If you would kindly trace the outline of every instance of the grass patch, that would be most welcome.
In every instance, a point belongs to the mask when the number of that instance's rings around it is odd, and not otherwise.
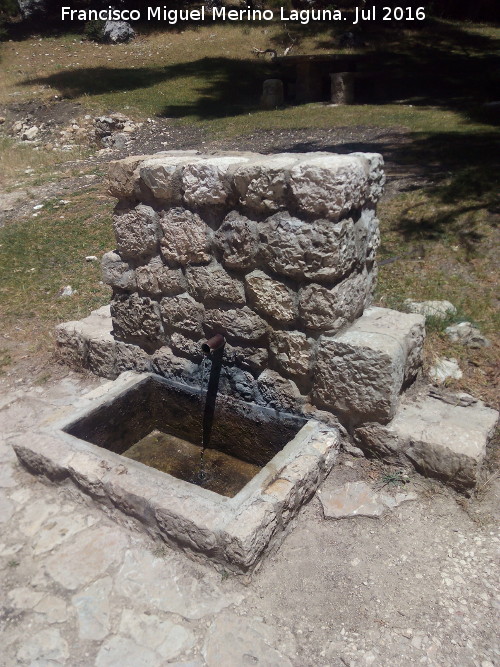
[[[58,207],[57,200],[47,202],[37,218],[15,222],[0,230],[0,316],[5,324],[10,326],[15,337],[15,324],[21,323],[25,326],[36,325],[48,332],[56,322],[87,316],[91,310],[109,302],[110,293],[108,287],[101,284],[100,266],[99,262],[86,262],[85,257],[89,255],[99,256],[114,246],[110,216],[112,204],[109,200],[104,204],[96,188],[82,194],[72,195],[70,204],[64,207]],[[70,283],[75,293],[72,297],[58,297],[59,290]]]

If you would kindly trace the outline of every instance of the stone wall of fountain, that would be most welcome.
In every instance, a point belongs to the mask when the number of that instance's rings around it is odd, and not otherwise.
[[[117,248],[103,257],[103,277],[113,290],[111,306],[112,332],[106,339],[86,338],[76,323],[61,325],[57,337],[66,357],[111,378],[126,369],[147,370],[194,385],[201,383],[201,340],[221,332],[227,340],[220,390],[237,398],[288,411],[312,414],[318,409],[333,412],[351,425],[372,421],[387,422],[393,416],[401,389],[413,380],[419,368],[424,332],[423,317],[370,307],[376,279],[375,253],[380,239],[375,208],[384,185],[383,160],[379,154],[359,153],[340,155],[321,153],[262,155],[249,153],[199,154],[194,151],[130,157],[110,164],[109,192],[119,200],[113,221]]]

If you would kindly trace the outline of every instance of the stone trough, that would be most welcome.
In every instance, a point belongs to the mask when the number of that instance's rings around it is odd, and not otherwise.
[[[449,409],[437,398],[414,391],[421,372],[425,317],[371,306],[377,271],[376,258],[379,236],[376,206],[384,185],[383,160],[378,154],[333,155],[324,153],[264,155],[249,153],[200,154],[190,151],[131,157],[111,164],[108,191],[118,199],[114,220],[116,249],[103,257],[103,278],[113,289],[112,303],[82,320],[59,325],[56,333],[61,360],[113,380],[99,397],[90,397],[85,412],[60,415],[39,432],[12,442],[21,461],[29,469],[57,481],[74,483],[94,498],[137,519],[148,532],[239,572],[251,569],[284,537],[301,505],[309,499],[333,466],[340,444],[353,441],[368,453],[409,465],[463,490],[474,486],[498,414],[472,399]],[[202,341],[218,334],[226,338],[211,444],[212,470],[223,460],[229,472],[221,486],[202,488],[196,481],[195,448],[200,446],[201,401],[207,389]],[[446,437],[438,438],[433,431],[436,419],[446,419]]]

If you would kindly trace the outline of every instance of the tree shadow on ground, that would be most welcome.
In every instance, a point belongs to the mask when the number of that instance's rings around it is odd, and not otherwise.
[[[180,103],[166,105],[160,115],[171,118],[194,117],[199,120],[230,116],[242,114],[258,108],[262,81],[271,75],[273,68],[270,63],[254,60],[232,59],[223,57],[213,58],[207,57],[194,61],[150,68],[111,68],[106,67],[80,68],[57,72],[46,77],[39,77],[23,81],[24,85],[42,84],[57,88],[65,98],[73,98],[85,95],[98,95],[142,89],[146,90],[167,81],[180,81],[188,78],[195,83],[196,96],[193,100],[191,89],[186,94],[186,101],[182,103],[182,91],[179,95]],[[147,94],[151,96],[158,94],[152,89]]]

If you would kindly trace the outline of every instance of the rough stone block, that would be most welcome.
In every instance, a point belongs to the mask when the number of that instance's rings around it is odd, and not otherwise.
[[[140,347],[136,345],[124,343],[119,341],[115,341],[116,351],[115,368],[117,375],[130,370],[140,373],[151,371],[151,357]]]
[[[156,296],[162,295],[166,296],[179,294],[186,290],[186,282],[183,274],[180,269],[171,269],[165,266],[161,257],[155,257],[146,265],[137,267],[135,272],[137,287],[140,291],[144,292],[149,295]]]
[[[135,272],[128,263],[124,262],[116,252],[113,251],[103,254],[101,266],[102,270],[103,282],[115,288],[131,291],[136,288],[136,279]]]
[[[291,169],[290,184],[290,189],[294,199],[295,207],[304,214],[336,221],[351,210],[359,209],[364,202],[369,184],[368,170],[368,162],[360,157],[349,155],[330,155],[332,156],[308,157]]]
[[[360,152],[351,154],[352,155],[358,157],[367,165],[368,181],[368,188],[366,194],[366,201],[374,206],[379,201],[383,193],[386,180],[384,168],[384,161],[382,155],[375,153],[358,153]]]
[[[226,217],[214,236],[215,245],[220,252],[222,257],[221,261],[228,269],[243,270],[254,267],[259,245],[259,237],[257,223],[251,220],[235,211],[231,211]]]
[[[364,271],[361,273],[353,274],[332,288],[328,288],[314,283],[302,288],[299,292],[299,313],[301,322],[306,329],[335,332],[362,314],[371,286],[368,273]]]
[[[273,370],[265,369],[258,378],[258,388],[266,403],[278,410],[283,410],[287,412],[300,412],[301,407],[305,402],[305,397],[302,396],[297,386],[292,380],[286,379]]]
[[[251,346],[234,346],[228,343],[226,343],[224,350],[224,359],[228,362],[236,365],[244,369],[248,369],[254,372],[261,372],[267,364],[268,358],[268,353],[267,348]]]
[[[380,239],[379,222],[374,211],[369,209],[364,209],[354,226],[357,251],[357,257],[363,262],[367,261],[372,262],[375,260],[376,252],[380,244]]]
[[[161,301],[161,314],[166,326],[169,327],[201,336],[203,333],[201,325],[204,319],[204,309],[203,305],[197,302],[188,293],[184,293],[177,296],[169,297],[164,297]]]
[[[280,154],[272,156],[262,156],[237,169],[234,174],[234,183],[242,205],[249,210],[258,214],[268,215],[286,207],[288,183],[290,169],[297,163],[297,155],[287,154]]]
[[[158,303],[148,297],[142,297],[135,293],[129,296],[125,295],[116,296],[111,305],[111,311],[114,335],[125,342],[134,343],[142,347],[149,352],[161,346],[166,341],[160,314],[160,307]]]
[[[335,224],[327,220],[316,220],[312,222],[305,222],[285,212],[278,212],[259,225],[262,258],[274,272],[300,281],[305,278],[321,282],[333,282],[351,271],[356,260],[356,246],[353,221],[348,219]]]
[[[313,340],[307,338],[306,334],[298,331],[273,331],[270,337],[270,348],[271,356],[282,372],[288,375],[293,375],[308,376],[312,362]]]
[[[159,236],[158,223],[158,215],[151,207],[140,204],[134,209],[123,211],[118,211],[114,217],[114,228],[117,245],[117,251],[123,259],[131,259],[135,260],[147,258],[156,253],[158,248],[158,240]]]
[[[150,191],[152,197],[167,206],[179,206],[182,202],[182,194],[181,190],[182,178],[182,165],[197,159],[193,156],[183,156],[183,154],[175,156],[166,156],[154,157],[141,163],[139,170],[140,178],[147,191]]]
[[[169,346],[164,346],[155,352],[152,358],[152,365],[154,372],[165,377],[194,386],[199,386],[201,381],[201,366],[187,359],[176,355]]]
[[[423,316],[409,315],[383,308],[371,308],[348,329],[335,337],[320,337],[314,376],[313,399],[320,406],[342,415],[351,425],[370,421],[388,422],[394,415],[405,379],[410,379],[416,372],[423,342],[424,326]]]
[[[110,195],[115,197],[120,200],[125,199],[131,200],[136,199],[139,193],[136,187],[138,176],[138,167],[148,156],[141,155],[139,156],[130,156],[124,159],[113,161],[109,163],[107,178],[107,190]]]
[[[456,488],[462,490],[475,486],[486,451],[487,445],[493,434],[499,417],[498,412],[485,406],[481,401],[472,400],[469,405],[460,405],[460,396],[456,396],[456,404],[451,400],[444,400],[424,394],[416,397],[405,397],[391,422],[385,426],[378,424],[367,424],[355,430],[356,443],[365,451],[392,460],[397,456],[401,460],[410,461],[418,471],[427,476],[439,479]],[[455,398],[450,394],[449,399]]]
[[[257,341],[266,335],[268,328],[267,323],[249,308],[245,305],[244,308],[223,310],[219,308],[207,310],[204,322],[208,329],[214,333],[221,333],[230,337],[250,342]]]
[[[201,347],[201,340],[194,340],[178,332],[174,332],[170,337],[170,345],[175,353],[188,358],[198,363],[203,359],[203,353]]]
[[[207,305],[214,302],[223,302],[235,305],[243,305],[246,303],[245,292],[242,282],[231,277],[220,264],[214,261],[210,265],[201,267],[188,267],[186,271],[186,275],[189,293],[195,298],[203,302]]]
[[[198,215],[182,208],[173,208],[161,214],[160,223],[163,235],[160,242],[161,252],[167,264],[174,266],[190,264],[205,264],[211,261],[210,242],[210,230]]]
[[[288,323],[292,322],[297,318],[298,312],[296,294],[284,284],[271,278],[261,271],[256,270],[245,276],[245,282],[250,304],[258,313],[281,323]]]
[[[249,158],[232,156],[223,156],[219,157],[211,157],[202,161],[191,162],[183,168],[182,185],[184,192],[184,200],[188,206],[195,207],[213,206],[215,205],[224,206],[230,203],[232,191],[231,180],[229,175],[230,169],[239,163],[245,163]]]

